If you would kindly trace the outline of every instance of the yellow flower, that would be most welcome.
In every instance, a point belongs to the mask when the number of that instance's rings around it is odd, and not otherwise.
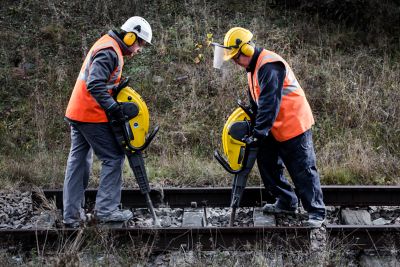
[[[203,45],[199,43],[196,43],[195,46],[195,50],[200,50],[201,49]]]
[[[211,46],[210,45],[213,41],[213,34],[211,33],[207,33],[207,38],[206,42],[207,46]]]

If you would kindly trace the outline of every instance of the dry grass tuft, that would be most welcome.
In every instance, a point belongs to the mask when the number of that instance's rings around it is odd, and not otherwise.
[[[55,266],[61,267],[74,266],[80,266],[80,259],[79,254],[81,251],[83,247],[84,237],[83,233],[83,229],[78,229],[77,232],[76,236],[70,240],[66,240],[62,243],[60,244],[56,254],[57,256]]]

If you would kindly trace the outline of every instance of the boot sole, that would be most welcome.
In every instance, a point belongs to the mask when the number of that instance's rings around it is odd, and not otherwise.
[[[273,210],[271,210],[263,209],[263,213],[267,213],[280,214],[286,214],[293,215],[297,214],[297,211],[280,210],[271,209]]]

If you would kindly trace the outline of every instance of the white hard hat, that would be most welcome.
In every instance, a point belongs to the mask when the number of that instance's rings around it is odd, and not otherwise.
[[[151,44],[152,34],[152,30],[150,24],[143,18],[138,16],[134,16],[130,18],[121,26],[122,27],[120,28],[126,32],[134,32],[137,36],[145,41],[150,44]]]

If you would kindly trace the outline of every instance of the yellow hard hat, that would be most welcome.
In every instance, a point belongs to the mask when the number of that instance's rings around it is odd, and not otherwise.
[[[230,59],[236,55],[240,50],[242,46],[250,42],[253,36],[253,35],[249,30],[239,27],[234,27],[229,30],[226,34],[224,38],[224,47],[230,48],[229,50],[225,51],[223,60],[224,59],[226,61]]]

